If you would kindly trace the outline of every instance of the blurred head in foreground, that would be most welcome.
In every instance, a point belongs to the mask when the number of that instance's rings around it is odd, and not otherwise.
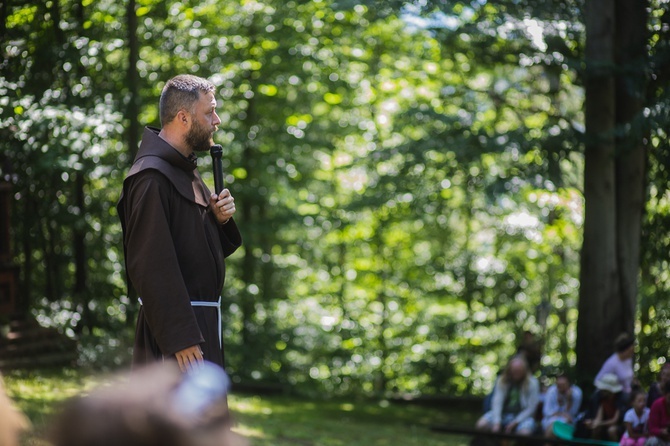
[[[165,362],[148,366],[124,376],[118,381],[93,391],[89,395],[76,397],[68,401],[54,421],[48,439],[56,446],[245,446],[247,441],[230,430],[231,421],[227,406],[226,398],[229,382],[227,375],[219,366],[207,362],[201,367],[191,372],[181,373],[174,362]]]
[[[30,424],[25,416],[15,408],[10,399],[5,393],[4,388],[0,378],[0,446],[19,446],[19,434],[28,428]]]

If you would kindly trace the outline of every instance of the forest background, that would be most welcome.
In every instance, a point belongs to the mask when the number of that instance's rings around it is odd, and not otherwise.
[[[115,206],[144,125],[159,126],[157,102],[164,81],[178,73],[195,73],[215,82],[222,126],[214,139],[223,146],[226,182],[236,199],[244,247],[229,259],[223,309],[227,367],[235,382],[277,386],[310,394],[485,394],[526,329],[543,341],[543,371],[570,370],[588,379],[612,350],[612,340],[620,331],[634,332],[638,339],[636,373],[648,383],[667,357],[670,223],[668,112],[670,6],[666,0],[612,0],[572,1],[315,1],[13,0],[0,3],[0,155],[2,178],[12,186],[12,248],[20,273],[20,308],[79,341],[79,365],[110,369],[128,365],[138,304],[125,288],[121,231]],[[206,183],[213,184],[209,156],[198,159]]]

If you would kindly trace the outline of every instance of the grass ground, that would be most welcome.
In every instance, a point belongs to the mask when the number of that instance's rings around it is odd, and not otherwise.
[[[295,397],[235,394],[230,397],[230,407],[236,421],[235,431],[247,438],[251,446],[372,446],[411,445],[432,446],[443,445],[466,446],[468,441],[466,437],[446,435],[432,432],[429,426],[444,423],[472,425],[477,414],[459,407],[427,408],[409,404],[390,403],[386,401],[308,400]],[[48,444],[40,439],[49,421],[51,415],[62,401],[105,382],[105,377],[89,375],[72,370],[10,373],[4,379],[8,394],[16,404],[31,420],[33,428],[23,440],[22,446],[44,446]]]

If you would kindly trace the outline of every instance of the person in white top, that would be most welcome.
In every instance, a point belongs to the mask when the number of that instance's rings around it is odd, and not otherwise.
[[[624,394],[630,394],[632,387],[634,377],[633,364],[633,359],[635,344],[635,339],[630,335],[623,333],[616,338],[614,346],[616,351],[605,361],[594,380],[594,384],[600,380],[607,374],[611,373],[617,376],[619,382],[623,387]]]
[[[643,391],[634,391],[631,396],[631,408],[626,411],[623,422],[625,427],[625,431],[620,440],[620,446],[643,446],[647,439],[647,426],[650,410],[646,405],[647,401],[647,394]]]
[[[485,413],[476,423],[476,428],[484,431],[514,433],[521,435],[531,435],[535,428],[534,412],[538,405],[539,399],[539,382],[531,373],[525,358],[521,356],[515,356],[509,362],[504,372],[496,382],[492,400],[491,410]]]

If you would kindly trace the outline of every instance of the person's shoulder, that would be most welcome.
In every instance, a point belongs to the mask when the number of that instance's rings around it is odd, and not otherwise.
[[[166,175],[160,170],[156,168],[149,167],[138,171],[131,176],[129,176],[127,181],[129,185],[137,187],[139,185],[149,185],[154,184],[160,186],[170,182]]]
[[[609,365],[617,362],[621,362],[619,357],[616,352],[614,353],[612,353],[606,360],[604,364],[608,364]]]
[[[655,411],[663,409],[665,402],[665,398],[666,397],[663,396],[659,397],[654,401],[653,402],[650,409],[651,411]]]
[[[583,392],[581,388],[577,385],[576,384],[572,384],[571,387],[571,391],[574,399],[575,396],[583,397]]]
[[[145,155],[140,157],[135,160],[128,173],[128,177],[130,177],[146,170],[157,170],[162,171],[167,170],[171,170],[172,165],[166,160],[161,157],[153,155]]]

